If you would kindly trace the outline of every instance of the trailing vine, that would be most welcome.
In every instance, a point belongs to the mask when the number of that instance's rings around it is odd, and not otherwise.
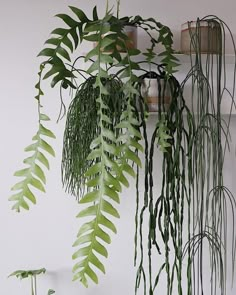
[[[55,136],[52,131],[51,131],[44,126],[44,122],[51,120],[47,115],[41,112],[42,107],[40,103],[40,98],[43,94],[41,87],[41,83],[42,73],[44,69],[44,65],[40,65],[39,80],[35,87],[38,91],[36,98],[38,105],[38,131],[32,139],[33,143],[25,148],[25,152],[29,152],[32,154],[23,161],[27,167],[22,169],[15,172],[14,176],[23,178],[24,179],[14,185],[11,190],[15,192],[9,199],[10,201],[14,201],[13,210],[20,212],[21,208],[28,210],[29,206],[27,200],[32,202],[34,205],[36,202],[36,198],[32,188],[45,192],[46,177],[44,172],[43,167],[49,170],[49,162],[45,153],[46,152],[52,156],[55,156],[55,152],[51,146],[44,138],[55,138]]]

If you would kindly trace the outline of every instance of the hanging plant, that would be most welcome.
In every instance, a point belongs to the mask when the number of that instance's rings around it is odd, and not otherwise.
[[[78,213],[78,218],[86,217],[86,221],[80,228],[74,245],[77,249],[73,255],[76,263],[73,269],[74,275],[74,280],[79,279],[84,285],[88,287],[88,279],[98,283],[97,273],[93,267],[105,273],[105,270],[101,256],[108,257],[106,246],[111,242],[110,231],[116,232],[115,224],[113,219],[119,217],[117,205],[120,201],[120,193],[123,186],[129,187],[129,176],[136,177],[133,164],[141,168],[141,161],[138,152],[142,152],[143,148],[140,142],[142,138],[140,130],[140,117],[135,105],[136,97],[139,93],[134,84],[139,80],[134,71],[142,71],[139,63],[134,61],[135,56],[139,55],[140,51],[129,45],[129,37],[123,30],[128,25],[138,27],[146,31],[150,37],[150,47],[145,54],[148,63],[155,57],[154,49],[156,45],[160,43],[165,46],[162,56],[167,77],[172,74],[176,65],[176,59],[173,55],[172,42],[172,34],[169,28],[151,18],[145,20],[139,16],[133,17],[115,17],[107,6],[104,18],[98,18],[96,6],[93,10],[93,16],[90,20],[84,12],[75,7],[69,7],[74,15],[60,14],[56,15],[66,23],[67,28],[58,28],[52,31],[52,37],[45,42],[47,46],[38,55],[48,58],[41,65],[40,78],[46,79],[51,78],[52,88],[60,82],[61,88],[72,89],[73,96],[67,115],[67,119],[64,137],[62,165],[62,181],[66,190],[76,196],[81,204],[85,204],[85,208]],[[84,39],[96,45],[84,58],[89,67],[84,71],[77,66],[82,56],[77,57],[73,63],[70,56]],[[16,205],[22,200],[17,195],[12,198],[16,203],[13,208],[20,210],[20,206]],[[41,82],[36,86],[39,91],[38,102],[42,94]],[[45,127],[42,135],[53,135],[48,130],[46,134]],[[36,174],[38,183],[42,179],[42,175]],[[153,36],[148,32],[149,28],[155,32]],[[52,153],[52,149],[47,146],[47,151]],[[21,207],[28,209],[24,202]],[[18,189],[19,185],[13,188]],[[121,52],[126,52],[122,56]]]

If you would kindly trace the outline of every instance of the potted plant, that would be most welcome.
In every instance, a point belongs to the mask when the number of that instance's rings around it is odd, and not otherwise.
[[[43,79],[52,78],[52,88],[60,82],[62,88],[72,88],[74,96],[68,111],[64,140],[62,167],[62,178],[65,189],[75,195],[81,204],[87,204],[87,208],[78,213],[78,217],[90,217],[90,221],[85,223],[80,229],[74,246],[78,248],[72,257],[78,261],[73,268],[74,279],[79,279],[86,287],[88,277],[97,283],[97,275],[91,267],[92,264],[101,271],[105,272],[104,266],[97,254],[107,257],[106,244],[110,243],[110,231],[117,232],[112,217],[120,217],[114,204],[119,203],[119,194],[123,186],[129,186],[128,175],[135,177],[135,173],[132,162],[141,167],[141,161],[136,151],[142,151],[139,114],[136,110],[135,103],[138,93],[135,83],[139,80],[134,71],[141,71],[139,63],[134,61],[134,57],[140,54],[140,50],[127,46],[128,36],[123,32],[126,25],[136,26],[146,31],[150,37],[150,48],[145,54],[147,63],[155,57],[154,49],[157,44],[161,43],[164,47],[162,54],[166,75],[171,76],[176,65],[172,47],[172,34],[169,28],[151,18],[146,20],[139,16],[119,18],[113,15],[111,10],[107,7],[104,17],[99,18],[95,6],[92,19],[88,18],[83,11],[75,7],[69,7],[74,17],[66,14],[56,15],[66,23],[67,28],[57,28],[52,33],[52,37],[46,41],[46,47],[38,55],[48,58],[40,64],[39,81],[36,85],[37,93],[36,97],[39,113],[39,128],[32,144],[25,150],[34,153],[23,162],[28,166],[14,174],[24,178],[12,188],[16,193],[9,200],[14,201],[13,210],[29,209],[28,201],[36,202],[36,198],[30,188],[31,185],[44,192],[45,175],[42,166],[49,168],[48,160],[42,150],[54,156],[54,151],[44,137],[56,137],[43,123],[50,119],[42,112],[41,97],[43,93],[41,84]],[[71,59],[69,51],[74,52],[83,40],[97,44],[85,57],[79,56],[73,63],[68,64]],[[81,58],[89,65],[85,72],[76,66]],[[148,29],[152,29],[156,36],[151,35]],[[81,75],[85,76],[83,82],[79,81]]]
[[[77,249],[73,255],[76,262],[73,269],[74,280],[79,279],[87,288],[89,279],[98,283],[97,271],[106,272],[101,257],[108,257],[106,246],[111,242],[110,232],[116,232],[114,218],[119,218],[118,205],[122,188],[129,185],[129,177],[136,177],[137,199],[135,243],[135,262],[137,266],[136,291],[142,284],[149,294],[154,294],[161,276],[165,271],[167,294],[172,294],[175,282],[179,293],[183,294],[182,281],[183,274],[188,278],[188,295],[196,289],[195,254],[199,255],[198,276],[202,278],[203,240],[207,239],[210,248],[212,267],[212,278],[217,272],[217,265],[219,261],[221,285],[223,291],[225,275],[223,266],[225,262],[219,233],[224,225],[218,218],[227,195],[234,209],[235,203],[233,197],[223,186],[223,152],[221,134],[226,134],[226,144],[229,138],[228,127],[223,132],[220,106],[222,97],[219,93],[217,102],[210,100],[209,81],[205,81],[201,66],[201,52],[196,57],[196,63],[181,85],[173,75],[178,64],[172,48],[172,34],[169,28],[151,18],[114,16],[107,4],[105,15],[100,18],[95,7],[91,19],[82,11],[76,7],[69,7],[73,16],[66,14],[57,15],[68,26],[53,30],[52,35],[39,55],[45,58],[40,66],[39,81],[36,85],[37,93],[36,97],[39,113],[39,127],[33,143],[25,150],[34,153],[24,161],[28,166],[15,174],[24,178],[12,188],[16,192],[11,198],[14,210],[29,209],[28,201],[36,202],[35,196],[30,189],[30,185],[44,192],[45,175],[42,166],[49,167],[48,160],[42,150],[54,156],[54,151],[44,137],[55,137],[45,124],[49,119],[42,111],[41,98],[42,94],[42,80],[50,78],[52,87],[60,83],[60,88],[71,89],[72,101],[68,110],[64,135],[62,166],[62,181],[66,190],[77,197],[79,204],[86,206],[78,214],[78,218],[86,218],[86,222],[80,228],[74,245]],[[149,68],[156,56],[155,49],[157,44],[163,44],[163,52],[157,55],[161,58],[163,86],[169,88],[171,100],[168,108],[163,107],[163,92],[158,102],[155,128],[150,141],[147,135],[147,112],[140,74],[146,71],[143,61]],[[141,54],[140,50],[127,46],[129,38],[123,31],[126,25],[135,26],[148,34],[150,38],[150,48],[138,59]],[[193,85],[198,81],[197,93],[201,113],[195,117],[194,108],[186,105],[183,91],[186,80],[193,76]],[[161,174],[162,185],[157,196],[153,193],[154,181],[153,173],[156,147],[162,159]],[[71,53],[76,53],[84,39],[96,45],[84,56],[80,55],[71,62]],[[157,273],[153,271],[153,257],[163,253],[164,260]],[[143,221],[146,214],[149,221],[147,248],[144,241]],[[144,153],[144,179],[140,180],[139,171],[142,165],[139,153]],[[144,183],[145,190],[142,200],[138,190],[140,181]],[[211,149],[211,161],[206,161],[205,148]],[[184,221],[187,221],[187,240],[183,239]],[[79,63],[81,59],[85,61],[86,70],[81,69]],[[214,111],[217,105],[217,113],[210,112],[209,104]],[[185,258],[187,262],[187,270],[183,268]],[[218,90],[223,80],[218,80]],[[213,208],[209,217],[210,203]],[[202,101],[206,93],[206,103]],[[147,259],[148,269],[144,266]],[[213,279],[212,287],[217,282]],[[172,252],[174,259],[169,258]]]

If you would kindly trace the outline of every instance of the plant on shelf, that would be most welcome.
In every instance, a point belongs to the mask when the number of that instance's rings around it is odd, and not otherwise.
[[[195,78],[191,83],[203,83],[208,87],[211,83],[211,77],[203,74],[201,67],[201,54],[196,56],[196,63],[181,86],[174,76],[178,62],[172,47],[172,34],[170,29],[152,18],[144,19],[140,16],[130,17],[119,17],[119,0],[116,17],[107,5],[104,17],[99,17],[95,6],[91,19],[79,8],[70,6],[71,14],[57,14],[67,26],[54,29],[39,56],[46,58],[40,65],[39,81],[36,85],[37,93],[36,99],[39,112],[39,128],[33,143],[25,150],[34,153],[25,160],[27,167],[14,174],[24,178],[12,188],[16,192],[10,199],[15,210],[29,209],[29,201],[36,203],[34,193],[30,190],[32,186],[43,191],[46,178],[41,165],[49,167],[48,161],[42,150],[54,156],[54,151],[44,137],[55,138],[54,134],[42,124],[49,119],[41,110],[42,81],[50,78],[52,87],[60,84],[60,95],[63,89],[69,89],[72,96],[72,100],[68,109],[64,134],[61,170],[64,189],[78,199],[81,209],[77,216],[86,220],[79,229],[74,245],[77,249],[73,255],[76,262],[73,269],[74,280],[78,279],[87,287],[90,279],[98,284],[97,270],[106,273],[101,256],[108,257],[107,246],[111,241],[111,232],[116,233],[114,218],[119,218],[118,206],[122,188],[130,186],[130,177],[136,178],[136,195],[137,207],[135,217],[135,264],[137,268],[136,291],[141,287],[151,295],[157,290],[160,277],[166,273],[167,295],[172,294],[175,281],[180,295],[183,293],[182,280],[183,274],[187,279],[188,295],[196,291],[197,285],[203,289],[203,283],[199,278],[202,274],[202,265],[197,258],[203,259],[202,250],[202,239],[208,239],[211,256],[212,277],[217,278],[216,266],[220,263],[221,286],[224,290],[226,260],[223,252],[221,234],[224,221],[218,216],[226,208],[217,201],[222,195],[225,203],[226,194],[235,206],[233,196],[223,187],[223,160],[221,134],[225,134],[227,144],[229,139],[229,124],[224,132],[220,110],[221,96],[218,92],[217,114],[211,112],[215,109],[215,102],[210,92],[199,84],[197,88],[199,101],[199,115],[195,116],[195,109],[186,105],[183,93],[185,83],[191,75]],[[147,133],[149,112],[147,107],[145,93],[142,89],[144,77],[157,79],[158,106],[154,131],[149,139]],[[150,38],[150,47],[144,53],[130,45],[131,41],[123,31],[127,25],[136,27],[146,32]],[[156,192],[154,177],[155,159],[157,152],[161,158],[160,167],[160,189]],[[79,53],[80,45],[83,41],[90,42],[93,48],[84,56]],[[149,221],[148,236],[145,238],[143,221],[146,215]],[[144,158],[144,179],[140,179],[139,172],[142,166],[142,154]],[[215,214],[211,209],[211,216],[207,215],[210,204],[219,211]],[[170,96],[168,109],[165,102],[166,88]],[[163,52],[155,54],[156,46],[162,44]],[[211,162],[206,161],[205,147],[210,154]],[[139,192],[140,183],[145,186],[143,197]],[[66,114],[65,105],[61,94],[62,108]],[[155,59],[158,54],[161,65],[156,64]],[[154,258],[160,269],[153,268]],[[86,70],[81,70],[81,61],[86,66]],[[78,53],[77,57],[71,62],[72,55]],[[157,66],[158,70],[155,75],[152,71]],[[187,269],[184,268],[184,258],[187,262]],[[208,95],[206,101],[202,102],[204,95]],[[199,262],[196,270],[195,261]],[[182,234],[187,231],[187,237]],[[221,85],[221,79],[217,85]],[[164,261],[160,263],[162,256]]]
[[[9,277],[14,276],[21,279],[21,280],[26,278],[30,278],[31,284],[31,295],[37,295],[37,282],[36,277],[41,274],[45,274],[46,270],[45,268],[41,268],[43,269],[31,270],[19,270],[15,271],[9,275]],[[55,291],[51,289],[49,289],[47,295],[50,295],[55,293]]]

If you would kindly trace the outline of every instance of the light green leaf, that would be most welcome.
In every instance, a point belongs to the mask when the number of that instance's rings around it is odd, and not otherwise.
[[[120,218],[120,216],[118,212],[110,203],[105,200],[103,200],[102,203],[102,211],[107,213],[115,217]]]
[[[31,178],[29,183],[36,188],[43,192],[45,192],[44,186],[42,184],[39,180],[33,177]]]
[[[55,139],[56,137],[53,133],[53,132],[48,129],[41,124],[40,125],[40,132],[41,134]]]
[[[98,208],[98,206],[96,205],[92,206],[91,206],[81,211],[77,216],[79,218],[89,216],[96,216]]]
[[[80,201],[81,204],[87,203],[94,202],[98,199],[99,195],[99,191],[97,190],[93,190],[93,191],[86,194]]]
[[[33,172],[45,185],[46,183],[46,179],[45,175],[43,171],[39,165],[35,164]]]
[[[103,256],[107,258],[108,257],[108,253],[106,249],[102,244],[95,240],[93,244],[93,249],[98,253]]]
[[[41,162],[49,171],[50,167],[49,163],[47,159],[44,155],[44,154],[38,151],[37,156],[37,160]]]
[[[42,139],[40,139],[39,147],[43,149],[53,156],[55,156],[55,153],[53,149],[47,142]]]
[[[89,258],[90,263],[91,263],[95,266],[105,274],[105,269],[103,265],[96,256],[92,253],[91,254]]]

